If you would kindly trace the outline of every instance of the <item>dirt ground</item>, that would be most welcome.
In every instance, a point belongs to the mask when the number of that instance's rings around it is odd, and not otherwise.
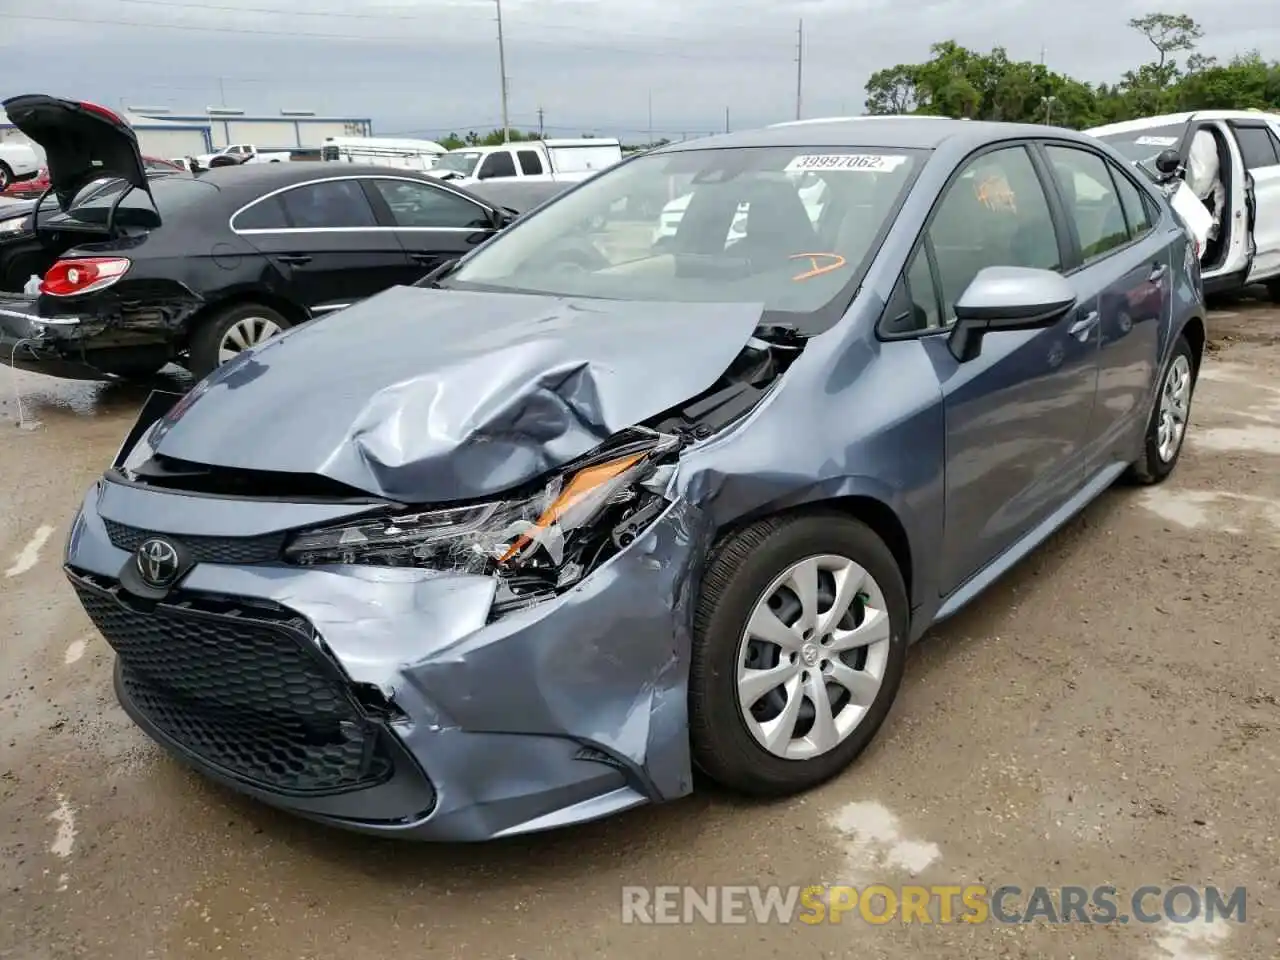
[[[247,957],[280,960],[670,958],[1022,958],[1074,960],[1264,960],[1280,956],[1280,735],[1280,473],[1280,309],[1243,301],[1216,313],[1187,447],[1176,475],[1160,489],[1111,491],[978,602],[914,649],[901,695],[877,744],[842,778],[803,798],[767,805],[742,802],[706,789],[685,801],[572,831],[483,846],[399,845],[328,831],[216,789],[165,756],[126,720],[110,692],[110,650],[90,626],[58,569],[63,538],[82,493],[111,458],[143,396],[139,389],[17,377],[31,429],[19,429],[10,371],[0,367],[0,822],[0,957],[21,960]],[[799,884],[890,883],[1116,886],[1124,897],[1142,885],[1247,887],[1247,922],[1139,925],[870,925],[855,917],[833,924],[629,925],[621,921],[621,889],[631,885]]]

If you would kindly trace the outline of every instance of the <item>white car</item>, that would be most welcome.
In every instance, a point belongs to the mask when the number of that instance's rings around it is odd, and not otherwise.
[[[658,224],[654,231],[652,242],[655,245],[674,237],[692,198],[692,193],[686,193],[667,203],[661,210]],[[798,192],[812,222],[816,225],[823,209],[826,187],[824,180],[815,177],[811,183],[798,187]],[[728,232],[727,243],[741,240],[745,235],[749,204],[743,203],[738,208]]]
[[[41,161],[35,149],[27,143],[14,140],[0,140],[0,194],[16,181],[28,179],[37,174],[41,166]]]
[[[1266,284],[1273,298],[1280,303],[1280,115],[1253,111],[1212,110],[1148,117],[1086,130],[1155,178],[1170,180],[1173,204],[1200,246],[1202,275],[1207,292],[1224,292],[1257,283]],[[1164,153],[1168,171],[1158,170],[1157,159]]]

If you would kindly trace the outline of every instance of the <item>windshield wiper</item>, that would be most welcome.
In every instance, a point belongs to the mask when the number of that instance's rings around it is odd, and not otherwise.
[[[439,281],[452,271],[458,265],[460,258],[456,257],[445,261],[433,269],[418,281],[412,286],[441,289]]]
[[[773,344],[794,344],[806,339],[798,327],[792,324],[777,322],[765,322],[756,327],[754,334],[757,338]]]

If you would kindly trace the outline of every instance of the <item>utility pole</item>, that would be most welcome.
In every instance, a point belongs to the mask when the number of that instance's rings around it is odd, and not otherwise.
[[[495,0],[497,15],[497,29],[501,85],[501,103],[503,134],[504,143],[510,143],[510,135],[508,105],[508,88],[505,61],[505,53],[502,22],[501,0]]]
[[[539,129],[539,138],[542,139],[544,135],[544,110],[540,105],[537,110]]]
[[[647,143],[651,148],[654,143],[653,120],[653,113],[652,92],[650,88],[647,95],[648,117],[648,129],[647,127],[648,139]]]
[[[725,132],[726,134],[730,132],[730,108],[726,105],[725,112]]]
[[[796,87],[796,120],[802,119],[802,98],[803,76],[803,19],[800,19],[797,34],[797,51],[796,62],[797,66]]]
[[[1044,45],[1042,45],[1040,53],[1040,65],[1044,65],[1046,61],[1046,49]]]
[[[219,77],[218,81],[220,94],[220,106],[226,107],[227,105],[225,94],[225,82],[223,77]]]

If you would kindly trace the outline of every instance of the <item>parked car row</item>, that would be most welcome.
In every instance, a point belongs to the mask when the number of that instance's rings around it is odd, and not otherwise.
[[[901,686],[908,645],[966,605],[1117,479],[1160,483],[1179,462],[1205,342],[1205,303],[1196,247],[1158,185],[1098,139],[1056,128],[929,119],[811,122],[670,145],[631,158],[535,204],[526,215],[431,177],[351,164],[327,174],[270,164],[148,179],[127,127],[81,105],[44,98],[6,106],[22,128],[57,127],[121,180],[80,203],[74,156],[50,152],[59,230],[76,232],[31,304],[0,309],[38,349],[24,360],[85,357],[108,341],[183,357],[205,376],[185,395],[153,392],[115,461],[83,499],[66,545],[66,572],[87,613],[116,652],[116,693],[129,716],[175,756],[229,787],[324,823],[386,836],[476,841],[565,826],[689,794],[694,770],[751,795],[796,794],[843,772],[877,735]],[[636,219],[633,211],[685,196],[670,235]]]
[[[520,197],[494,201],[418,173],[375,167],[286,164],[235,165],[190,175],[155,176],[139,153],[134,131],[109,111],[46,97],[27,97],[5,103],[10,120],[47,150],[56,200],[47,213],[16,212],[0,222],[0,290],[0,352],[12,365],[66,377],[146,376],[175,361],[202,377],[241,351],[287,329],[398,284],[410,284],[448,260],[469,252],[514,219]],[[23,292],[32,274],[44,277],[34,295]],[[543,194],[559,187],[546,185],[525,190]]]

